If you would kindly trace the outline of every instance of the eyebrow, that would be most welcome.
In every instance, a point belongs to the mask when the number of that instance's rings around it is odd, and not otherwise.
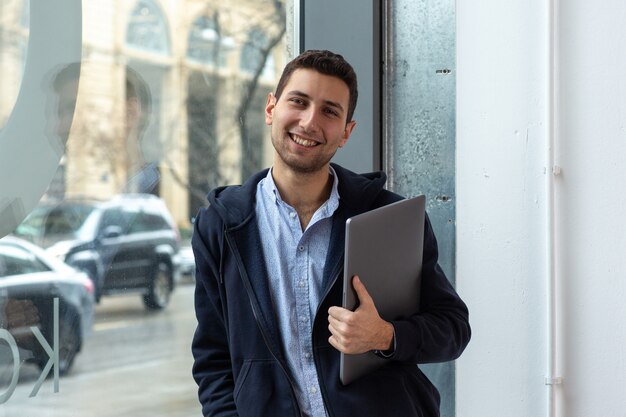
[[[311,100],[311,96],[301,91],[297,90],[292,90],[287,93],[288,96],[296,96],[304,98]],[[334,101],[328,100],[324,100],[325,104],[338,109],[342,112],[344,111],[344,110],[343,106],[339,103]]]

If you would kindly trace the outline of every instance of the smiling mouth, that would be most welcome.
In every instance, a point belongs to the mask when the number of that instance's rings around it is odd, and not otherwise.
[[[289,134],[290,139],[299,145],[306,147],[313,147],[318,145],[320,143],[310,140],[306,139],[294,134]]]

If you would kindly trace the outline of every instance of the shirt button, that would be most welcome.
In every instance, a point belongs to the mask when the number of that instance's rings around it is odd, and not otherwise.
[[[310,393],[313,394],[317,393],[317,389],[314,387],[310,387],[309,390]]]
[[[289,215],[291,218],[295,218],[296,217],[296,213],[292,211],[292,212],[289,213]]]
[[[299,286],[301,287],[305,287],[306,283],[304,280],[300,280],[302,281],[299,281]]]
[[[304,353],[306,354],[304,355],[306,359],[309,359],[311,356],[311,354],[307,352],[308,353]]]
[[[301,246],[298,247],[298,250],[302,252],[303,250],[304,252],[305,247],[301,245]]]

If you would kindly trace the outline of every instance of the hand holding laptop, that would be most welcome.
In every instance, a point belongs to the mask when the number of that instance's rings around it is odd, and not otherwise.
[[[353,311],[356,315],[365,301],[365,312],[370,320],[366,326],[371,326],[373,331],[381,331],[376,326],[381,323],[370,314],[375,311],[378,318],[390,326],[393,332],[391,321],[401,320],[419,312],[425,214],[425,198],[424,195],[399,201],[350,218],[346,222],[346,230],[343,299],[342,305],[344,310],[334,327],[336,331],[331,339],[345,345],[346,331],[356,332],[352,326],[346,326],[344,322],[357,321],[359,316],[349,315]],[[357,354],[348,353],[340,349],[340,380],[345,385],[389,362],[389,358],[384,354],[378,355],[373,352],[390,349],[388,342],[393,341],[393,337],[384,339],[386,346],[373,347],[364,331],[357,342],[352,334],[350,350],[362,352]],[[353,279],[358,274],[359,280]]]
[[[374,350],[387,350],[391,348],[393,343],[393,326],[381,318],[372,299],[364,285],[356,275],[351,281],[359,301],[358,306],[355,311],[336,306],[331,307],[328,312],[329,329],[331,333],[329,343],[339,351],[346,354],[356,354],[368,352]]]

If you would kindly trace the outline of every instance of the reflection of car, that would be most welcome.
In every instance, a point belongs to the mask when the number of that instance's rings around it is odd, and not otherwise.
[[[101,295],[134,292],[140,292],[147,307],[151,309],[161,309],[168,304],[174,285],[174,259],[179,249],[180,239],[178,231],[163,201],[156,196],[144,194],[124,194],[104,202],[89,200],[67,200],[61,203],[38,206],[14,232],[18,236],[29,240],[45,248],[49,252],[71,265],[86,271],[95,283],[97,301]]]
[[[181,276],[188,276],[195,280],[195,260],[193,252],[191,246],[184,246],[180,248],[176,261],[178,272]]]
[[[62,375],[68,372],[76,355],[81,349],[84,338],[91,329],[93,319],[94,293],[93,284],[86,274],[70,267],[34,245],[13,237],[0,238],[0,328],[8,330],[18,346],[20,358],[36,363],[42,370],[48,362],[50,357],[30,326],[38,328],[50,347],[54,348],[54,298],[58,298],[58,329],[59,371]],[[0,363],[10,363],[10,359],[6,362],[3,358]],[[0,349],[0,357],[4,355]]]

